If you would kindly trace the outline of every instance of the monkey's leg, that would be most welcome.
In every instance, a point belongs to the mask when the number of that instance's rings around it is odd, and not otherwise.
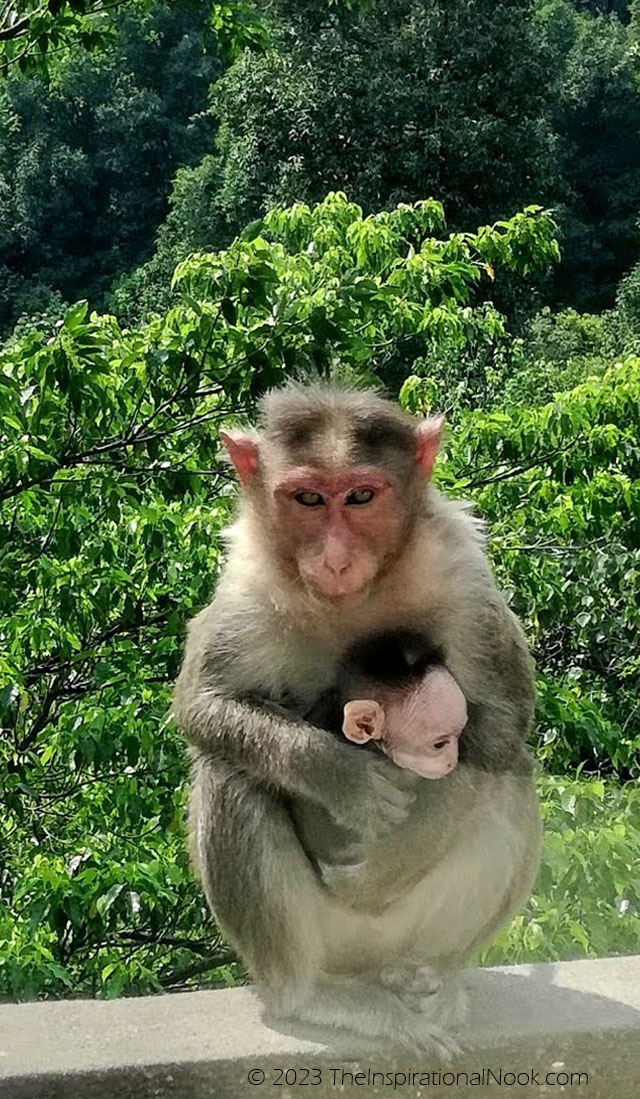
[[[193,857],[211,910],[224,933],[239,953],[256,982],[267,1005],[279,1013],[290,1014],[307,997],[319,974],[323,950],[317,915],[322,899],[322,887],[297,838],[288,812],[278,799],[246,774],[218,761],[200,757],[194,766],[190,812]]]
[[[277,799],[245,774],[219,762],[200,757],[194,768],[191,802],[192,850],[209,904],[221,928],[248,966],[269,1009],[279,1016],[296,1019],[376,1041],[386,1040],[410,1049],[451,1049],[436,1017],[425,1017],[415,997],[412,1003],[405,993],[385,988],[378,980],[338,973],[335,977],[324,974],[327,926],[322,927],[321,919],[328,897],[299,842],[289,815]]]

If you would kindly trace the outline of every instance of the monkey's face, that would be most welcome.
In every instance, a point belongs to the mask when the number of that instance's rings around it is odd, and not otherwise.
[[[352,605],[365,597],[370,587],[389,561],[397,557],[405,527],[405,510],[392,477],[379,467],[359,466],[335,472],[315,467],[301,467],[290,470],[278,480],[273,489],[273,507],[280,552],[296,570],[306,589],[317,598],[341,605]]]
[[[301,581],[307,592],[326,603],[349,607],[362,601],[378,577],[401,555],[416,517],[425,482],[430,478],[442,431],[443,419],[428,419],[414,426],[408,417],[375,397],[354,395],[341,410],[322,387],[274,394],[269,397],[264,433],[220,432],[220,438],[237,472],[245,498],[258,518],[255,551],[265,545],[270,555],[275,555],[278,579],[296,587]]]

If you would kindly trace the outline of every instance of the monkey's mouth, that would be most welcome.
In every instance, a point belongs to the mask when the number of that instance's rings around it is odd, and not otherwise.
[[[326,605],[342,608],[347,608],[355,606],[361,603],[366,597],[369,585],[366,585],[361,588],[356,590],[342,593],[330,594],[320,591],[316,592],[316,597]]]
[[[346,584],[342,586],[342,590],[338,589],[338,585],[324,584],[322,579],[310,572],[305,575],[305,571],[301,571],[300,577],[309,596],[317,603],[324,607],[348,608],[360,604],[367,596],[370,590],[372,581],[369,577],[363,577],[361,581],[348,586]]]

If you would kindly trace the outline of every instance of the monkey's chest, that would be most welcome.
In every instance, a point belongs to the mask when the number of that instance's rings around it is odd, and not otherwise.
[[[248,693],[256,694],[285,706],[301,715],[309,711],[320,697],[330,689],[336,679],[339,655],[334,648],[292,631],[283,631],[270,636],[256,637],[240,672],[241,677]]]

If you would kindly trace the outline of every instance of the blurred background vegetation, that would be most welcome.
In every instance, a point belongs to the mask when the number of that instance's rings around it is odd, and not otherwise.
[[[546,835],[542,869],[529,907],[481,955],[489,963],[637,952],[640,941],[640,199],[640,3],[617,0],[339,0],[272,0],[268,3],[34,1],[0,8],[0,997],[119,995],[242,980],[238,962],[216,934],[188,866],[183,840],[187,755],[167,713],[187,620],[209,598],[222,552],[219,534],[233,512],[234,489],[218,451],[217,427],[250,416],[261,393],[292,375],[341,375],[382,386],[412,411],[446,410],[451,428],[436,477],[446,493],[471,498],[490,525],[490,554],[500,583],[527,630],[538,667],[537,751]]]

